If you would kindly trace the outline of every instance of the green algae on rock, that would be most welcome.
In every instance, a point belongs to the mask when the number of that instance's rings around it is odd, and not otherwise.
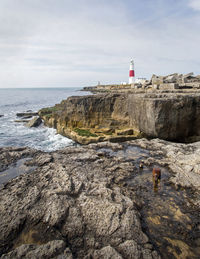
[[[154,138],[157,137],[161,139],[182,142],[186,142],[189,140],[198,140],[200,135],[200,110],[199,106],[200,98],[200,91],[194,92],[181,91],[183,92],[156,92],[144,93],[138,92],[101,94],[85,96],[78,96],[71,97],[52,107],[43,109],[39,111],[39,115],[44,121],[45,125],[56,128],[58,133],[68,137],[82,144],[109,140],[114,141],[121,141],[144,137]]]
[[[71,97],[52,107],[41,109],[39,112],[40,117],[44,120],[45,125],[56,128],[58,133],[74,140],[79,143],[84,144],[106,141],[106,140],[119,141],[134,139],[142,136],[138,130],[130,126],[126,106],[124,106],[126,100],[124,96],[120,94],[111,94],[109,95],[94,95],[78,97]]]

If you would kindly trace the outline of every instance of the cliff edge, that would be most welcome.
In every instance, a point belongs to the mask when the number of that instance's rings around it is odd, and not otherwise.
[[[143,136],[181,142],[194,141],[198,140],[200,135],[200,117],[198,116],[200,111],[200,91],[178,91],[176,92],[137,92],[117,93],[101,94],[75,97],[71,97],[52,107],[43,109],[39,111],[39,115],[44,121],[45,125],[56,128],[58,133],[68,137],[82,144],[86,144],[94,142],[99,142],[107,140],[113,141],[120,141],[138,138]]]

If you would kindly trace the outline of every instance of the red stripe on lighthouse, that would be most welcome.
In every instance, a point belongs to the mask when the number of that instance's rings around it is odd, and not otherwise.
[[[130,70],[129,73],[129,77],[134,77],[135,75],[135,74],[134,70]]]

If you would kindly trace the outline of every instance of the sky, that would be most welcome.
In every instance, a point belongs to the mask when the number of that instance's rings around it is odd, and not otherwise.
[[[145,77],[149,79],[153,74],[165,75],[177,72],[182,73],[193,72],[200,75],[200,0],[75,0],[0,0],[0,88],[25,87],[78,87],[96,85],[99,80],[101,84],[118,83],[128,81],[128,76],[130,60],[134,59],[136,77]]]

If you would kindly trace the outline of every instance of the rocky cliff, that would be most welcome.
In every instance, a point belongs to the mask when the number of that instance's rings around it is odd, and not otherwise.
[[[42,109],[39,113],[40,116],[44,121],[47,126],[54,127],[56,128],[58,133],[71,138],[80,143],[85,144],[93,142],[104,141],[110,139],[114,141],[133,138],[137,137],[140,133],[136,128],[134,132],[131,125],[130,129],[130,123],[128,109],[127,96],[122,94],[109,94],[107,95],[93,95],[78,97],[71,97],[52,108]]]
[[[150,94],[136,94],[128,95],[128,102],[129,108],[128,112],[130,120],[130,125],[137,128],[146,135],[150,137],[157,137],[161,139],[184,142],[193,137],[194,139],[200,137],[200,104],[200,93],[158,93],[154,94],[152,93]]]
[[[52,108],[43,109],[38,113],[44,121],[46,125],[56,128],[58,133],[71,138],[80,143],[87,144],[91,142],[95,142],[109,140],[114,141],[138,138],[142,136],[152,137],[156,137],[167,140],[179,141],[184,142],[188,140],[195,140],[199,138],[200,134],[200,92],[183,92],[165,93],[161,92],[153,93],[126,93],[104,94],[76,97],[71,97]]]

